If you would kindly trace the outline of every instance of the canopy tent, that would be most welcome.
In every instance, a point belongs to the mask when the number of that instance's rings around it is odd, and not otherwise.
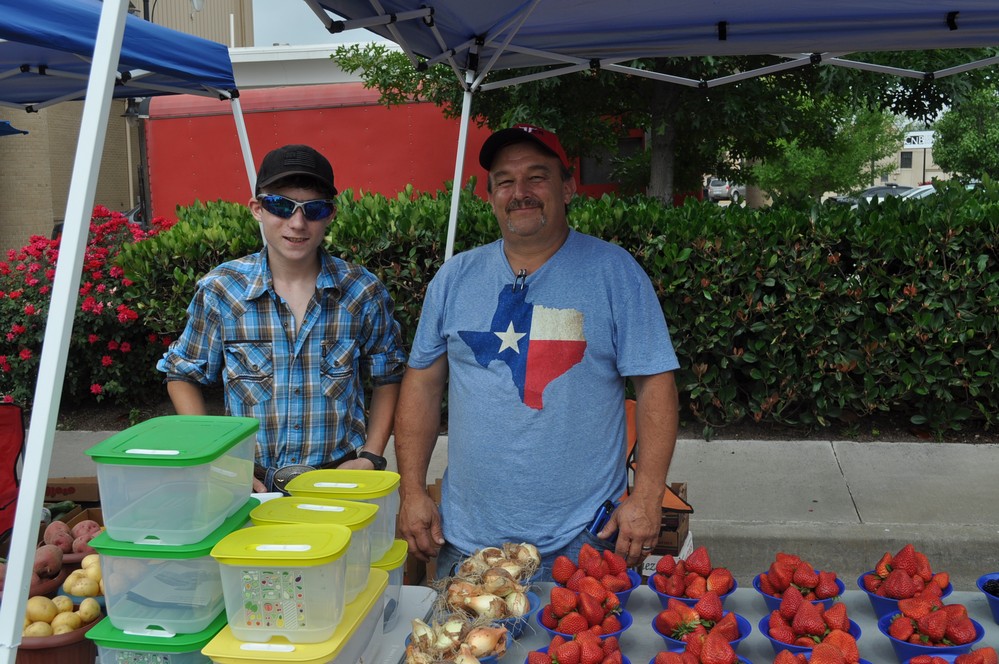
[[[848,0],[820,3],[809,0],[784,0],[780,2],[746,2],[742,0],[629,0],[620,3],[601,0],[495,0],[472,3],[462,0],[304,0],[331,32],[363,27],[397,43],[417,66],[448,63],[465,91],[454,181],[460,183],[472,93],[477,91],[592,69],[603,69],[695,87],[710,87],[811,64],[839,66],[917,78],[938,78],[997,63],[998,56],[939,71],[923,72],[862,62],[843,57],[858,52],[981,48],[999,46],[999,6],[992,0],[956,0],[944,6],[935,0]],[[701,81],[632,67],[627,63],[638,58],[774,55],[780,60],[771,66],[712,80]],[[549,70],[493,82],[486,81],[490,72],[529,67]],[[459,187],[454,188],[445,258],[452,256]]]
[[[146,96],[177,92],[214,94],[235,100],[236,90],[229,54],[225,46],[156,26],[126,14],[128,0],[31,0],[0,0],[0,102],[33,110],[64,100],[85,100],[67,204],[59,259],[53,284],[26,447],[4,592],[6,601],[0,604],[0,663],[15,662],[36,543],[39,516],[50,460],[86,241],[112,96]],[[253,183],[253,167],[237,107],[234,103],[251,187]]]
[[[16,135],[23,134],[27,134],[27,131],[18,129],[12,126],[9,121],[0,121],[0,136]]]

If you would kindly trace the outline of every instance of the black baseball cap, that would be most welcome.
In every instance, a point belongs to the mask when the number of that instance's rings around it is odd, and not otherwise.
[[[260,189],[286,177],[296,175],[310,177],[322,185],[323,189],[329,188],[334,196],[338,193],[334,183],[334,174],[331,164],[321,153],[309,146],[298,144],[284,146],[273,150],[264,157],[257,175],[256,191],[259,195]]]
[[[559,159],[564,168],[570,169],[569,160],[556,135],[552,132],[530,124],[517,124],[512,127],[495,132],[484,142],[479,155],[479,163],[485,170],[489,171],[497,153],[503,148],[509,145],[522,142],[531,142]]]

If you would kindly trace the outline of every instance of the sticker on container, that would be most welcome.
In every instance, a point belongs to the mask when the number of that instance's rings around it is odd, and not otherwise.
[[[304,577],[301,571],[284,569],[274,570],[251,569],[242,571],[244,620],[247,627],[262,628],[276,628],[286,630],[304,629],[307,625],[304,609]]]
[[[161,653],[142,652],[130,651],[117,651],[115,660],[116,664],[170,664],[171,658],[171,654]]]

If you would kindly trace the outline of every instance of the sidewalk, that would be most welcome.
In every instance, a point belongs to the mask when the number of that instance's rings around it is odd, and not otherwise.
[[[668,481],[688,483],[688,502],[695,508],[689,522],[695,545],[707,545],[714,563],[728,567],[742,584],[748,586],[754,576],[768,567],[778,549],[798,554],[817,567],[837,571],[849,588],[885,552],[894,553],[909,541],[928,555],[935,569],[949,572],[957,590],[974,590],[974,580],[983,573],[999,571],[999,445],[980,444],[823,441],[713,441],[679,440]],[[61,432],[56,432],[49,477],[96,475],[96,467],[84,451],[114,432]],[[442,436],[433,455],[428,480],[432,482],[443,473],[448,438]],[[395,468],[394,452],[389,446],[389,468]]]

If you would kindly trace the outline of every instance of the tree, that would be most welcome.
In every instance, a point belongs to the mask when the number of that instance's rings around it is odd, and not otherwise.
[[[844,191],[858,188],[869,183],[876,177],[891,171],[894,165],[884,161],[902,147],[903,139],[901,131],[896,127],[894,117],[883,111],[862,110],[838,127],[829,141],[822,145],[808,144],[800,138],[779,139],[777,143],[778,154],[755,166],[753,171],[761,188],[793,204],[817,202],[826,191]]]
[[[974,92],[970,97],[943,114],[934,127],[936,133],[933,148],[933,159],[942,168],[967,179],[981,179],[984,174],[994,179],[999,178],[999,116],[996,112],[999,96],[995,89],[982,89]]]

